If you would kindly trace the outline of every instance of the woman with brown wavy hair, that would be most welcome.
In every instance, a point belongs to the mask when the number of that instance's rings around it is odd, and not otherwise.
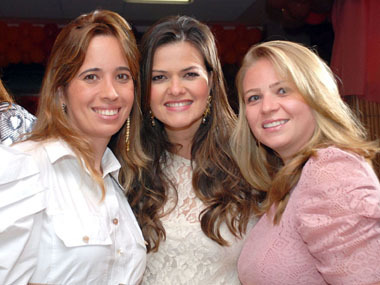
[[[299,44],[285,41],[272,41],[259,44],[251,48],[246,55],[236,80],[238,88],[240,110],[238,124],[232,138],[234,153],[244,176],[255,188],[268,194],[260,206],[261,218],[248,235],[238,263],[239,278],[245,284],[380,284],[380,184],[370,162],[379,151],[378,142],[368,141],[363,127],[340,96],[335,78],[330,69],[313,51]]]
[[[7,91],[4,86],[0,79],[0,144],[10,145],[21,138],[23,134],[27,133],[31,131],[35,122],[36,118],[20,105],[14,103],[12,98]]]
[[[139,54],[134,36],[128,23],[119,15],[111,11],[101,10],[80,16],[62,29],[52,49],[42,87],[37,123],[34,130],[28,139],[11,147],[0,147],[0,156],[8,168],[1,171],[0,178],[0,284],[138,284],[145,268],[146,250],[142,234],[119,181],[127,187],[133,183],[144,163],[138,134],[140,127],[139,88]]]
[[[149,171],[144,171],[141,180],[141,187],[134,187],[127,195],[140,224],[150,252],[143,283],[150,284],[239,284],[236,269],[236,263],[242,244],[243,236],[250,222],[257,198],[251,187],[243,180],[237,167],[231,157],[229,138],[236,121],[236,117],[228,103],[221,68],[213,35],[207,26],[190,17],[180,16],[165,18],[152,26],[144,35],[141,43],[142,59],[141,68],[143,127],[141,132],[144,150],[151,158]]]

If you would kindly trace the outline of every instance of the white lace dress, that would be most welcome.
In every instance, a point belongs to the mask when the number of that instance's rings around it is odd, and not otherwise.
[[[166,231],[166,240],[161,242],[158,252],[148,254],[147,259],[147,267],[144,275],[142,284],[147,284],[154,285],[163,284],[167,285],[174,284],[210,285],[225,284],[231,285],[236,284],[240,284],[237,272],[237,261],[243,244],[243,240],[235,239],[226,227],[222,227],[221,233],[224,238],[230,241],[230,246],[220,246],[209,238],[202,232],[198,218],[200,213],[204,207],[203,203],[196,197],[192,189],[191,181],[192,173],[190,160],[171,154],[165,167],[164,171],[177,187],[178,193],[178,203],[174,210],[162,218],[162,221]],[[168,203],[165,206],[165,211],[170,210],[175,202],[174,193],[171,193]]]

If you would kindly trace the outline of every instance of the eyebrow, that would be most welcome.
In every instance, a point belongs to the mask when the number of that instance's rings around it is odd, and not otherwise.
[[[285,82],[285,80],[281,80],[281,81],[276,82],[270,85],[269,84],[269,88],[272,88],[281,84]]]
[[[199,70],[200,69],[202,68],[198,66],[192,66],[185,68],[180,71],[183,72],[189,71],[195,69]],[[152,72],[163,73],[167,73],[167,71],[163,70],[156,69],[152,69]]]
[[[269,85],[269,88],[272,88],[277,86],[285,82],[285,80],[281,80],[281,81],[276,82]],[[244,97],[247,93],[252,92],[257,92],[261,90],[260,88],[254,88],[250,89],[245,92],[244,93]]]
[[[102,70],[99,68],[90,68],[88,69],[87,69],[83,71],[78,75],[79,77],[87,73],[92,72],[98,72]],[[118,71],[126,71],[130,72],[130,68],[126,66],[120,66],[115,69]]]

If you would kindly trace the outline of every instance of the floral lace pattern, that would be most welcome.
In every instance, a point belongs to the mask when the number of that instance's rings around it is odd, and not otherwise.
[[[302,284],[309,285],[316,284],[378,284],[380,280],[380,184],[372,168],[360,157],[333,147],[329,147],[318,151],[318,155],[310,159],[305,165],[299,181],[293,190],[287,206],[279,224],[274,227],[272,212],[268,215],[264,215],[249,234],[239,261],[239,276],[243,284],[285,285]]]
[[[233,237],[226,227],[222,227],[221,232],[224,238],[230,241],[230,246],[222,247],[207,237],[202,231],[200,226],[199,217],[200,212],[205,208],[203,204],[196,196],[191,185],[192,171],[190,161],[181,157],[170,154],[167,164],[164,168],[165,174],[173,181],[177,188],[178,194],[178,202],[176,205],[176,198],[174,190],[172,189],[167,203],[164,208],[166,214],[162,219],[166,232],[166,241],[161,242],[158,252],[148,254],[147,261],[147,266],[143,280],[143,284],[150,284],[154,285],[163,284],[167,285],[174,284],[190,284],[209,285],[226,284],[231,285],[236,284],[240,284],[237,274],[237,260],[244,242]],[[170,212],[174,205],[176,207]]]

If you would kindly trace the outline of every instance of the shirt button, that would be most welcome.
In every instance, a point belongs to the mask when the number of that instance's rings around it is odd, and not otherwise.
[[[89,237],[87,236],[83,236],[83,238],[82,239],[84,243],[88,243],[89,241]]]
[[[118,219],[116,218],[115,217],[112,221],[114,225],[118,225]]]
[[[123,253],[124,253],[122,249],[118,249],[117,251],[118,255],[123,255]]]

